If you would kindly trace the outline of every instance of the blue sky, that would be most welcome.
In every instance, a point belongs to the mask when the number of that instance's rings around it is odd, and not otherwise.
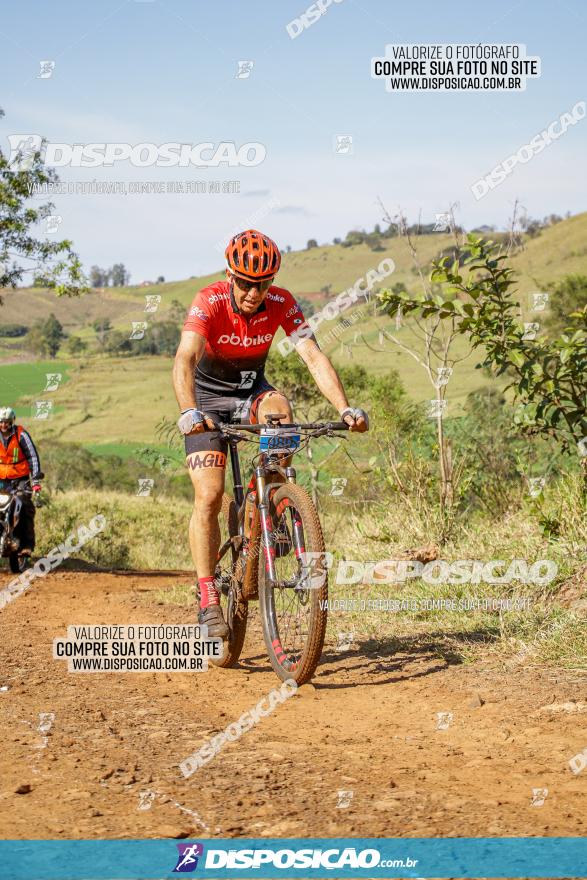
[[[451,203],[459,203],[458,219],[469,228],[484,222],[505,226],[517,197],[532,216],[585,210],[587,120],[583,120],[478,202],[471,193],[471,184],[587,95],[584,42],[587,8],[583,2],[539,0],[440,3],[430,0],[400,4],[374,0],[341,0],[292,41],[285,26],[308,7],[306,0],[218,0],[213,4],[199,0],[103,0],[92,5],[66,0],[29,0],[4,6],[0,30],[0,67],[3,83],[0,146],[7,151],[9,133],[38,133],[58,143],[260,142],[266,147],[266,159],[256,167],[193,169],[132,168],[128,163],[112,169],[61,169],[63,181],[119,180],[123,181],[240,180],[241,194],[62,195],[55,198],[56,212],[64,217],[58,234],[72,239],[86,266],[124,261],[135,282],[162,274],[169,280],[216,270],[223,261],[216,245],[257,213],[259,226],[284,246],[302,247],[310,237],[325,243],[353,228],[370,228],[381,219],[378,195],[394,214],[400,206],[409,218],[430,222]],[[542,60],[542,74],[519,93],[387,93],[383,81],[370,79],[370,60],[391,43],[523,43]],[[332,144],[337,135],[352,135],[353,155],[336,156]],[[57,62],[51,79],[38,79],[39,60]],[[236,79],[238,61],[255,62],[249,79]]]

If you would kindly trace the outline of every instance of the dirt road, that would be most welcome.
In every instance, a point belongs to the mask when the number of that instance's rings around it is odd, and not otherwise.
[[[378,644],[365,643],[344,654],[329,645],[312,686],[307,686],[188,779],[182,777],[177,765],[216,732],[221,731],[278,684],[264,654],[256,614],[239,669],[199,673],[69,674],[64,663],[52,660],[52,640],[71,624],[186,623],[186,612],[177,606],[156,604],[156,591],[189,578],[171,574],[61,572],[37,580],[29,590],[0,612],[0,688],[1,761],[0,774],[0,838],[98,838],[208,836],[466,836],[585,835],[587,820],[587,770],[573,775],[567,762],[587,746],[587,676],[554,670],[520,668],[507,674],[489,665],[452,665],[407,643],[398,654],[380,656]],[[543,804],[532,805],[532,789],[549,789]],[[445,718],[439,730],[438,712],[453,713]],[[10,579],[3,572],[0,587]]]

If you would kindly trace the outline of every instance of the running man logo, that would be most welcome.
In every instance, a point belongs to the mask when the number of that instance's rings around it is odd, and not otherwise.
[[[531,309],[534,311],[543,311],[547,308],[549,300],[549,294],[546,292],[535,292],[531,294]]]
[[[32,417],[39,420],[45,420],[51,417],[53,411],[54,403],[53,401],[43,400],[34,401]]]
[[[336,477],[331,479],[331,487],[330,496],[338,496],[342,495],[345,489],[348,482],[348,479],[344,477]]]
[[[256,378],[256,371],[241,371],[241,380],[238,387],[240,389],[248,389],[252,387]]]
[[[50,392],[58,390],[60,386],[62,379],[62,373],[46,373],[46,384],[43,390],[46,392]]]
[[[40,60],[40,72],[36,78],[47,79],[51,77],[55,68],[55,61],[51,60]]]
[[[145,295],[145,307],[144,309],[145,313],[155,313],[159,306],[162,298],[159,294],[154,295]]]
[[[154,480],[150,478],[139,478],[137,482],[138,482],[138,488],[135,496],[144,497],[149,497],[154,486]]]
[[[61,215],[49,215],[46,219],[46,226],[45,230],[47,234],[52,234],[57,232],[61,223],[63,219]]]
[[[249,78],[250,75],[254,66],[254,61],[250,60],[246,60],[242,61],[238,61],[238,69],[235,78],[244,79]]]
[[[354,794],[354,790],[339,790],[337,793],[337,800],[336,809],[345,809],[349,807],[353,798]]]
[[[132,321],[132,327],[131,332],[128,338],[131,340],[142,340],[148,327],[147,322],[143,321]]]
[[[532,797],[530,805],[536,807],[540,807],[544,805],[546,798],[548,794],[548,788],[532,788]]]
[[[11,150],[9,160],[11,170],[18,171],[31,169],[34,163],[35,156],[41,153],[41,160],[44,148],[43,138],[39,135],[35,134],[17,134],[8,136],[9,145]]]
[[[435,224],[432,232],[450,232],[452,224],[452,216],[450,212],[445,212],[441,213],[435,213]]]
[[[202,843],[183,843],[181,844],[176,844],[179,853],[176,865],[172,873],[192,873],[197,867],[199,857],[203,856],[204,848]]]
[[[453,720],[453,713],[444,711],[442,712],[437,712],[436,715],[437,719],[436,730],[448,730]]]

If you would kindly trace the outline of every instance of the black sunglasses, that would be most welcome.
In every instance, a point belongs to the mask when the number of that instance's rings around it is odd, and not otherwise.
[[[261,281],[250,281],[240,278],[237,276],[233,276],[234,281],[238,287],[243,292],[248,292],[254,287],[258,288],[260,292],[264,292],[270,288],[274,280],[274,277]]]

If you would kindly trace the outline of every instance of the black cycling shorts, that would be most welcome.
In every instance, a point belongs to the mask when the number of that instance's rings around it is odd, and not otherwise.
[[[251,388],[247,397],[227,396],[221,396],[197,387],[197,408],[216,423],[230,422],[236,425],[240,423],[256,423],[258,407],[266,393],[277,390],[264,379],[259,383]],[[221,457],[212,457],[206,460],[204,466],[224,466],[228,445],[226,440],[216,431],[207,431],[184,436],[186,457],[195,452],[213,452],[222,453]]]

